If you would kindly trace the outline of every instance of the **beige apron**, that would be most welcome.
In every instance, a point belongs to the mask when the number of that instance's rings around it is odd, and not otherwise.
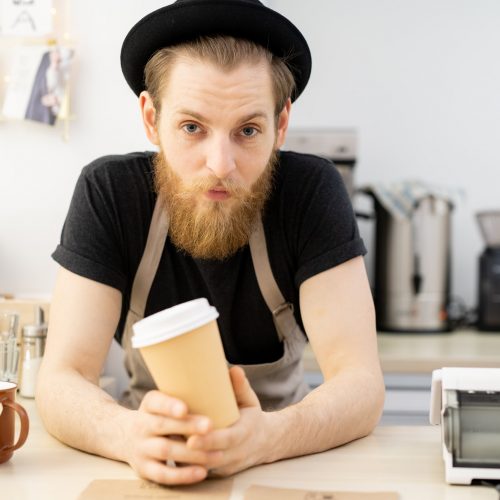
[[[283,356],[275,362],[250,365],[240,365],[244,370],[264,409],[268,411],[282,408],[299,401],[308,393],[309,389],[303,378],[302,354],[306,343],[305,336],[296,322],[293,313],[293,306],[284,299],[275,280],[270,266],[262,223],[259,218],[257,226],[249,241],[252,260],[260,290],[269,309],[272,313],[275,326],[279,337],[283,344]],[[143,318],[147,300],[162,255],[168,232],[169,221],[163,204],[157,199],[154,210],[145,249],[133,283],[129,309],[122,338],[122,346],[125,352],[125,367],[131,376],[129,388],[125,393],[121,403],[130,408],[137,408],[146,392],[156,387],[139,351],[131,347],[132,326],[135,322]]]

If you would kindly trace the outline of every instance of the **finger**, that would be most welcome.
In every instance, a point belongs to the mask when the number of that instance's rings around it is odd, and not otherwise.
[[[210,431],[212,427],[210,420],[206,417],[194,415],[190,415],[183,419],[177,419],[155,415],[146,415],[147,419],[144,424],[146,427],[145,434],[161,436],[177,434],[177,435],[190,436],[196,434],[202,435]]]
[[[138,410],[149,413],[173,417],[174,418],[183,418],[187,415],[188,411],[187,405],[182,400],[172,397],[157,390],[147,392],[144,397]]]
[[[204,467],[196,466],[170,467],[154,460],[146,461],[138,472],[141,477],[155,482],[161,484],[167,485],[186,484],[190,484],[202,481],[207,475],[207,471]]]
[[[242,426],[233,426],[233,427],[225,429],[216,430],[206,435],[190,435],[186,444],[188,448],[195,450],[215,451],[220,450],[226,450],[237,446],[244,440],[245,432]]]
[[[229,371],[233,388],[239,408],[258,406],[260,409],[260,403],[247,378],[243,369],[238,366],[234,366]]]
[[[210,460],[210,454],[202,450],[192,450],[187,447],[185,442],[167,438],[162,438],[158,437],[147,440],[143,449],[143,453],[149,458],[153,458],[159,461],[165,462],[170,459],[176,462],[185,463],[192,465],[206,465]]]

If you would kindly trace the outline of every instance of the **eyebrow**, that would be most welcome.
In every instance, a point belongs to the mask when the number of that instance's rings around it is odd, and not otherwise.
[[[175,112],[178,114],[183,114],[188,115],[200,121],[209,123],[209,120],[202,115],[194,111],[187,109],[180,109]],[[267,119],[267,114],[261,111],[257,111],[249,114],[241,118],[240,123],[244,123],[252,120],[256,118],[262,118]]]

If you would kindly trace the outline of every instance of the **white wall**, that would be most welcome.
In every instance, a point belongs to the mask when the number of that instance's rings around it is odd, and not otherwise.
[[[454,213],[453,260],[453,290],[471,305],[475,302],[477,257],[482,245],[473,215],[477,209],[500,207],[497,167],[500,163],[500,66],[497,61],[500,44],[500,2],[495,0],[270,0],[268,4],[288,17],[302,30],[311,47],[313,58],[313,72],[308,88],[295,105],[292,117],[292,127],[354,127],[358,129],[360,150],[356,173],[358,183],[417,178],[466,190],[466,200]],[[119,65],[119,53],[124,34],[141,16],[165,4],[161,1],[105,0],[96,4],[83,0],[71,0],[71,34],[75,42],[78,57],[74,75],[73,108],[75,119],[71,125],[69,143],[62,141],[60,130],[29,123],[0,122],[0,290],[28,295],[51,293],[56,267],[49,257],[57,243],[76,178],[84,165],[99,155],[146,149],[150,146],[143,134],[135,98],[124,82]]]
[[[474,216],[476,210],[500,207],[499,174],[500,156],[500,66],[496,63],[500,46],[500,3],[494,0],[342,0],[306,1],[273,0],[272,5],[299,26],[310,44],[313,56],[313,73],[307,92],[298,100],[293,116],[294,124],[302,126],[352,126],[358,129],[360,150],[356,173],[358,183],[416,178],[464,190],[466,198],[453,215],[453,263],[452,290],[472,306],[476,301],[477,257],[483,246]]]

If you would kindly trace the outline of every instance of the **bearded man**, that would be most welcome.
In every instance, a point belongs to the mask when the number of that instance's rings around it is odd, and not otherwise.
[[[87,166],[80,175],[58,247],[52,256],[61,266],[53,298],[47,349],[38,384],[37,403],[48,431],[73,447],[129,463],[140,476],[164,484],[196,483],[210,473],[224,476],[258,464],[328,449],[369,434],[379,420],[383,403],[383,383],[377,352],[373,304],[362,257],[366,250],[358,233],[350,201],[338,172],[330,162],[313,156],[279,151],[285,140],[292,103],[306,87],[312,65],[308,45],[294,24],[256,0],[180,0],[150,14],[134,26],[123,43],[121,58],[125,78],[138,97],[146,135],[157,151],[104,157]],[[139,319],[183,302],[205,296],[219,311],[219,329],[229,369],[241,418],[229,428],[214,429],[207,416],[190,414],[185,402],[158,391],[139,354],[131,346],[131,325]],[[118,403],[98,387],[99,376],[114,334],[124,348],[131,387]],[[311,392],[303,380],[301,357],[309,340],[325,380]]]

